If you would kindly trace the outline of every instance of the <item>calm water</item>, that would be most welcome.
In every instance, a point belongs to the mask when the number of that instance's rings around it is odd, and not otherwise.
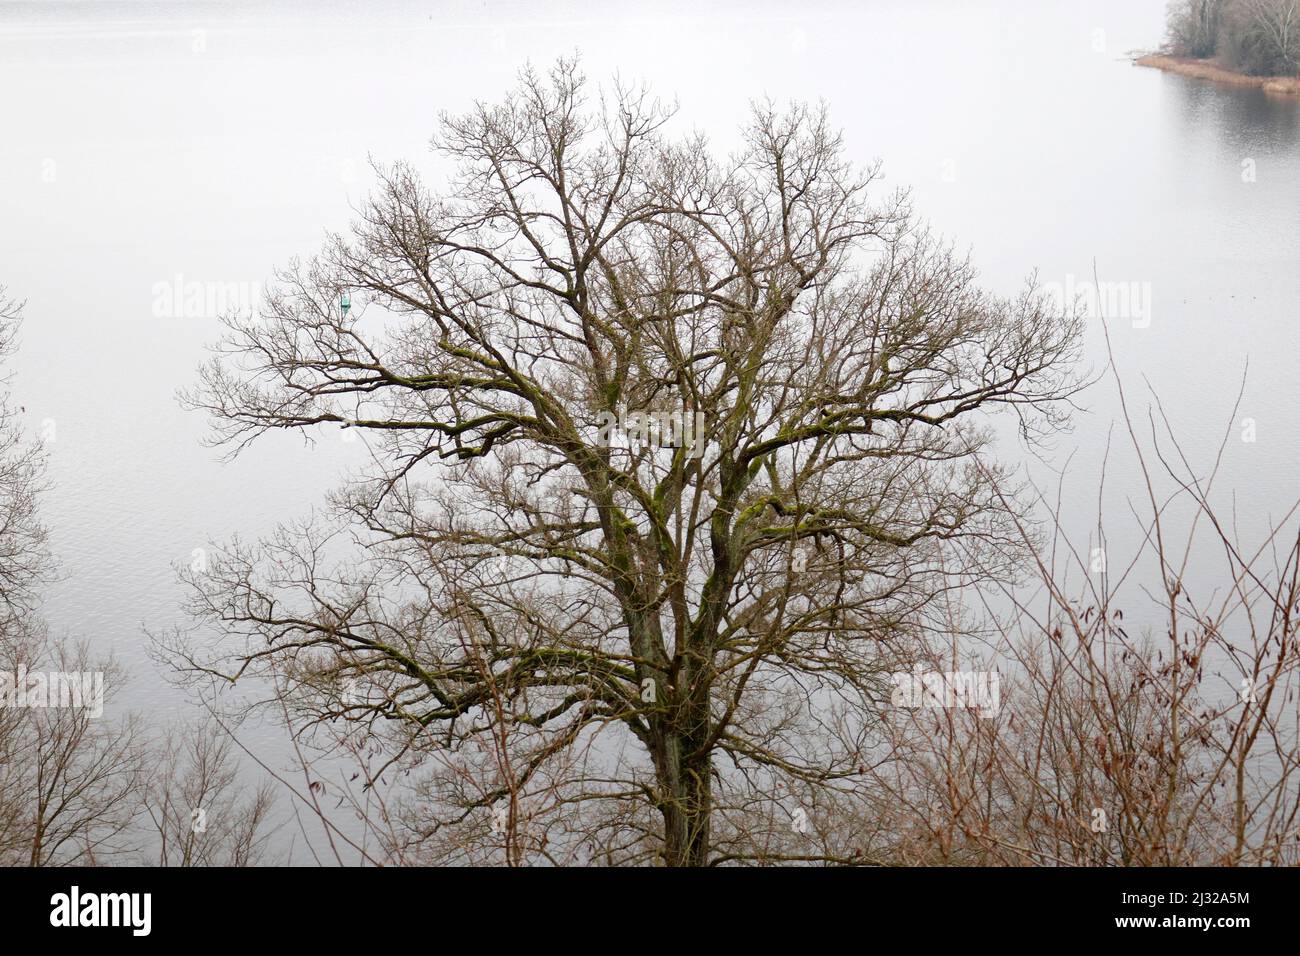
[[[362,450],[327,434],[313,448],[293,439],[265,441],[232,465],[199,444],[206,422],[177,408],[173,393],[190,383],[217,326],[213,315],[156,316],[157,284],[196,281],[257,286],[275,264],[314,250],[326,229],[343,227],[368,185],[366,158],[426,160],[436,113],[502,94],[525,58],[540,64],[578,48],[592,78],[639,77],[682,104],[682,123],[709,131],[726,148],[749,98],[827,99],[855,157],[883,159],[890,183],[912,187],[919,210],[977,260],[990,287],[1013,293],[1030,270],[1059,285],[1100,278],[1150,290],[1149,324],[1119,319],[1113,329],[1117,359],[1135,392],[1144,374],[1163,398],[1195,460],[1207,463],[1225,425],[1245,362],[1250,368],[1244,415],[1256,420],[1257,442],[1231,441],[1223,477],[1246,531],[1290,507],[1297,493],[1300,423],[1294,412],[1300,288],[1300,103],[1132,67],[1124,53],[1160,42],[1164,1],[1010,2],[738,3],[706,15],[698,3],[644,3],[617,19],[605,3],[381,3],[350,11],[341,4],[0,3],[0,281],[29,303],[14,389],[34,430],[50,438],[53,486],[43,506],[65,577],[45,595],[50,623],[114,649],[134,670],[130,706],[175,710],[179,703],[143,655],[143,631],[183,624],[174,569],[215,538],[254,537],[315,504]],[[1074,452],[1067,493],[1086,505],[1069,524],[1086,535],[1097,496],[1092,485],[1117,407],[1110,388],[1090,392],[1074,432],[1056,442],[1057,461]],[[1108,472],[1114,506],[1139,492],[1130,460],[1119,454]]]

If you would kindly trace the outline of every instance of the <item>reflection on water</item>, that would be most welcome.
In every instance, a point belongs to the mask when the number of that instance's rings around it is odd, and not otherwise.
[[[1182,76],[1166,75],[1167,93],[1175,107],[1166,114],[1169,118],[1182,120],[1181,127],[1187,134],[1205,137],[1199,141],[1238,145],[1263,142],[1273,151],[1284,152],[1300,143],[1300,109],[1294,96],[1267,93],[1259,89],[1205,81],[1190,81]]]

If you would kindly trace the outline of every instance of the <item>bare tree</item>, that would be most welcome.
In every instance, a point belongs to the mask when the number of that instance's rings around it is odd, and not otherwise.
[[[42,485],[44,458],[42,447],[24,434],[17,411],[12,407],[8,392],[9,376],[5,373],[0,379],[0,486],[0,610],[5,626],[16,626],[30,614],[34,590],[50,569],[45,527],[40,524],[37,513],[37,501]],[[7,296],[5,287],[0,284],[0,363],[7,361],[14,352],[21,323],[22,303]]]
[[[1253,75],[1294,75],[1300,71],[1300,0],[1176,0],[1168,7],[1167,28],[1170,51],[1178,55],[1205,58],[1219,56],[1237,69]]]
[[[104,718],[102,704],[120,682],[121,674],[111,661],[94,659],[85,644],[50,636],[34,609],[37,589],[52,567],[44,527],[39,523],[37,503],[43,480],[44,450],[26,436],[6,390],[0,397],[0,863],[11,865],[52,865],[95,862],[129,850],[128,831],[136,810],[142,747],[137,721]],[[0,286],[0,360],[9,358],[15,350],[22,304],[8,298]],[[77,691],[95,697],[72,698],[64,678],[77,682]]]
[[[761,858],[852,859],[852,851],[830,845],[770,853],[754,837],[768,822],[793,819],[797,799],[832,799],[866,775],[862,750],[891,666],[906,656],[936,597],[964,582],[948,546],[970,553],[1015,540],[993,480],[972,458],[987,445],[989,412],[1011,410],[1027,436],[1063,423],[1080,325],[1053,313],[1031,289],[1009,301],[980,290],[972,265],[926,233],[900,195],[877,196],[878,167],[855,169],[821,109],[755,107],[736,155],[719,160],[701,136],[668,137],[670,112],[644,92],[620,87],[596,100],[572,61],[539,76],[529,71],[505,102],[444,118],[435,147],[458,171],[435,193],[405,164],[387,170],[350,237],[335,237],[320,257],[285,269],[260,321],[230,318],[228,335],[189,402],[210,412],[233,454],[270,429],[356,429],[372,447],[373,465],[334,498],[329,514],[253,546],[233,545],[192,581],[195,613],[216,627],[216,640],[173,642],[181,667],[234,680],[262,672],[284,682],[294,723],[385,740],[384,771],[420,774],[420,803],[408,806],[410,843],[444,859],[500,837],[490,820],[525,821],[537,838],[517,844],[561,859],[694,865]]]
[[[1300,0],[1234,0],[1231,19],[1234,55],[1238,63],[1250,72],[1265,75],[1293,75],[1300,71]]]
[[[109,662],[92,663],[86,646],[51,638],[34,612],[36,590],[51,569],[44,528],[38,520],[37,502],[43,479],[44,451],[24,433],[7,391],[0,395],[0,861],[11,865],[86,862],[124,848],[120,840],[132,814],[122,804],[135,782],[138,765],[134,726],[100,722],[90,701],[67,707],[43,669],[63,675],[97,669],[110,688],[118,674]],[[22,308],[0,288],[0,360],[8,359],[15,350]],[[40,674],[30,689],[25,675]]]
[[[131,828],[137,814],[143,778],[145,742],[136,716],[108,720],[91,704],[71,705],[51,699],[43,706],[21,708],[8,750],[7,801],[18,808],[18,826],[6,836],[17,844],[23,858],[13,861],[33,866],[93,864],[124,856],[135,848]],[[100,674],[105,698],[112,695],[122,681],[121,671],[109,660],[95,659],[86,645],[42,639],[31,658],[17,658],[30,674],[43,668],[51,674],[74,676]]]
[[[211,723],[191,723],[169,734],[164,744],[161,763],[154,770],[144,798],[145,811],[157,834],[157,863],[161,866],[249,866],[265,862],[267,845],[273,831],[268,825],[274,802],[273,784],[267,780],[251,792],[239,781],[239,763],[234,752],[234,741],[222,729]]]
[[[1218,46],[1221,24],[1226,0],[1175,0],[1169,4],[1167,16],[1168,37],[1173,52],[1181,55],[1207,59],[1215,54]]]
[[[20,651],[26,652],[32,641],[31,607],[34,588],[47,568],[45,533],[35,514],[41,471],[40,450],[26,442],[6,389],[0,400],[0,667],[16,660]],[[0,861],[14,860],[15,848],[22,844],[17,835],[24,822],[24,807],[11,784],[17,774],[18,732],[23,723],[23,714],[16,709],[0,706]],[[0,285],[0,360],[12,356],[21,322],[22,303],[9,297]],[[0,384],[8,386],[8,376]]]

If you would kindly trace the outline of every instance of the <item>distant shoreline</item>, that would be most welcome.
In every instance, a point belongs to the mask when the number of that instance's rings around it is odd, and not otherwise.
[[[1242,86],[1253,86],[1271,93],[1300,96],[1300,77],[1270,76],[1252,76],[1229,69],[1211,60],[1203,60],[1156,53],[1142,56],[1134,61],[1136,65],[1150,67],[1186,76]]]

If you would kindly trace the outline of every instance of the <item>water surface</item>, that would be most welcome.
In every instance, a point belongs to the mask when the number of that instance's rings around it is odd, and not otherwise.
[[[1161,395],[1194,461],[1208,463],[1227,425],[1242,370],[1250,363],[1243,415],[1255,419],[1256,442],[1230,441],[1221,485],[1235,493],[1243,530],[1257,529],[1296,499],[1300,420],[1294,413],[1300,268],[1300,102],[1133,67],[1124,54],[1160,41],[1164,2],[935,2],[697,4],[645,2],[626,15],[600,3],[221,4],[144,2],[0,3],[0,281],[29,304],[14,388],[32,429],[48,437],[53,485],[43,507],[64,577],[44,595],[50,623],[119,653],[135,675],[125,706],[170,713],[179,703],[144,656],[144,631],[184,624],[174,569],[214,539],[255,536],[313,506],[362,452],[328,433],[313,447],[291,437],[265,441],[230,465],[199,443],[207,424],[175,403],[218,329],[215,314],[156,315],[157,284],[191,281],[260,285],[274,265],[314,251],[327,229],[343,228],[370,181],[366,157],[430,164],[425,144],[440,111],[500,96],[526,58],[541,65],[578,49],[592,78],[641,78],[681,104],[680,128],[700,127],[727,149],[750,98],[826,99],[856,159],[882,158],[889,184],[911,187],[918,210],[974,257],[990,287],[1014,293],[1032,269],[1046,282],[1105,280],[1150,288],[1149,321],[1113,320],[1114,355],[1136,394],[1147,380]],[[1074,455],[1067,485],[1067,530],[1086,536],[1095,520],[1095,478],[1118,411],[1112,389],[1086,394],[1074,433],[1056,440],[1054,462]],[[1108,476],[1112,509],[1140,491],[1132,460],[1117,452]],[[1088,352],[1097,368],[1105,361],[1094,322]],[[1131,533],[1113,528],[1116,546],[1133,543]]]

